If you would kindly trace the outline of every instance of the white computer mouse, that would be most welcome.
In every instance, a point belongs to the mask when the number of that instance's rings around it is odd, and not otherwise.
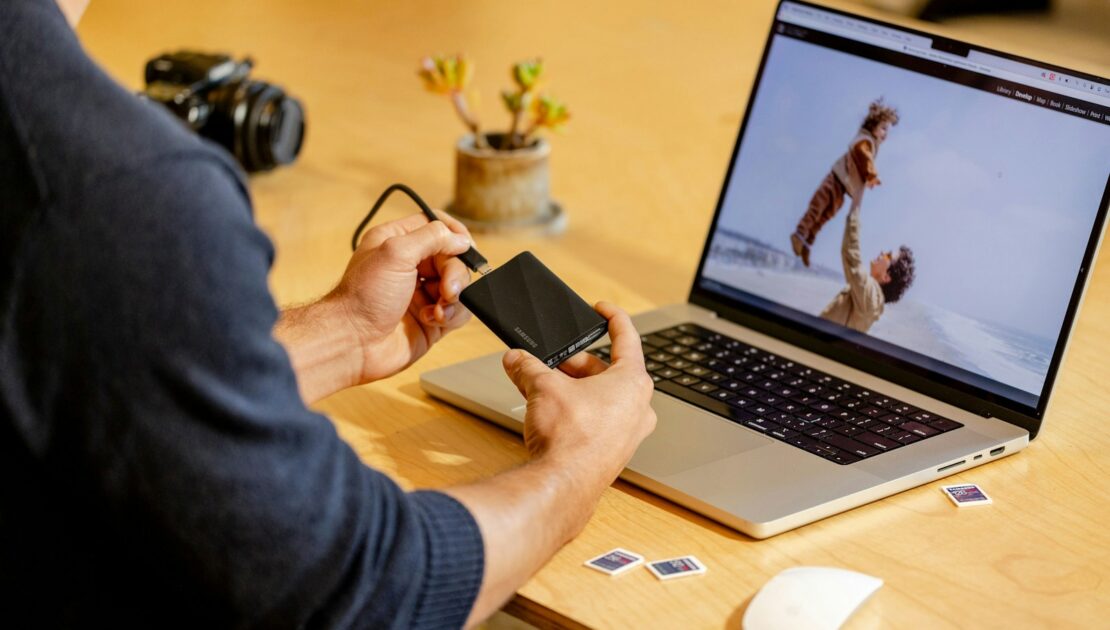
[[[745,611],[742,623],[743,630],[812,629],[837,629],[866,601],[882,586],[883,581],[878,578],[849,570],[827,567],[797,567],[782,571],[767,582],[753,598]]]

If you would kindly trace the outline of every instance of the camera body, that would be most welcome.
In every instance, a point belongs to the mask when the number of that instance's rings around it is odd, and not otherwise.
[[[229,56],[185,51],[155,57],[146,63],[144,75],[146,86],[141,95],[166,107],[199,134],[221,145],[231,152],[247,172],[265,171],[294,161],[300,152],[305,132],[304,109],[300,102],[275,85],[247,78],[254,63],[248,58],[237,62]]]

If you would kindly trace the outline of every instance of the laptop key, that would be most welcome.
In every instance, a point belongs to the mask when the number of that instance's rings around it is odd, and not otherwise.
[[[741,408],[747,408],[756,404],[754,401],[741,397],[736,397],[729,400],[728,403],[734,407]]]
[[[860,458],[852,454],[842,451],[826,456],[827,459],[841,465],[848,465],[860,460]]]
[[[808,424],[792,417],[791,417],[782,421],[781,424],[786,427],[799,432],[803,432],[810,428]]]
[[[691,386],[701,381],[699,379],[692,376],[684,374],[671,380],[685,386]]]
[[[702,379],[715,383],[720,383],[728,379],[724,376],[715,372],[709,371]]]
[[[898,403],[891,409],[896,413],[906,416],[908,416],[921,410],[910,405],[903,403]]]
[[[684,401],[738,423],[754,416],[741,410],[732,407],[711,397],[680,385],[672,380],[664,380],[655,384],[657,390],[674,396]]]
[[[652,372],[664,366],[657,362],[651,361],[649,360],[645,362],[645,368],[648,372]]]
[[[886,451],[895,449],[903,445],[895,441],[888,439],[870,432],[864,432],[855,436],[854,439],[866,445],[873,447],[882,451]]]
[[[908,421],[899,426],[900,428],[924,438],[936,435],[941,431],[914,421]]]
[[[764,418],[783,425],[787,422],[793,420],[793,417],[789,414],[783,412],[777,411],[773,411],[770,413],[765,415]]]
[[[686,347],[680,344],[672,344],[661,348],[661,350],[675,355],[680,355],[684,353],[689,351]]]
[[[904,445],[913,443],[922,439],[921,437],[907,431],[900,431],[886,436]]]
[[[929,423],[931,427],[946,432],[963,426],[963,425],[955,421],[944,418],[940,418]]]
[[[843,425],[835,427],[833,430],[837,433],[846,436],[853,436],[864,432],[864,430],[855,426],[847,424],[843,424]]]
[[[736,397],[736,394],[727,390],[719,389],[719,387],[716,391],[712,392],[711,396],[717,400],[726,401]]]
[[[795,414],[803,409],[803,406],[793,401],[788,400],[780,403],[775,407],[779,410],[793,414]]]
[[[790,444],[804,449],[816,443],[814,439],[805,435],[799,434],[791,437],[785,440]]]
[[[663,368],[655,371],[652,373],[666,379],[673,378],[679,376],[681,372],[672,368],[668,367]]]
[[[804,431],[805,435],[816,439],[820,439],[831,434],[831,430],[820,427],[812,426]]]
[[[876,425],[889,426],[879,422],[871,418],[864,417],[860,417],[850,421],[849,423],[857,427],[864,429],[871,429],[869,428]]]
[[[864,444],[846,436],[840,435],[835,433],[822,439],[822,441],[835,447],[848,452],[862,458],[870,457],[880,452],[878,449]]]
[[[789,438],[795,436],[800,433],[796,431],[785,427],[780,427],[780,428],[773,430],[769,432],[772,436],[778,439],[785,441]]]
[[[888,425],[896,427],[906,420],[898,414],[887,414],[878,418],[879,421],[888,424]]]
[[[702,381],[693,386],[693,389],[702,393],[712,393],[719,388],[714,384]]]
[[[745,421],[745,425],[752,427],[763,432],[768,432],[782,428],[781,425],[766,419],[757,417]]]
[[[940,419],[940,417],[928,412],[922,411],[917,412],[909,415],[908,417],[919,422],[927,424],[933,420]]]
[[[647,359],[661,363],[666,363],[675,359],[674,355],[661,351],[656,351],[658,352],[651,353],[646,356]]]
[[[683,358],[694,363],[698,363],[707,359],[708,355],[700,352],[692,351],[686,353],[682,355]]]
[[[695,365],[685,370],[686,373],[696,377],[705,379],[707,375],[714,373],[707,369],[699,365]]]
[[[693,366],[692,363],[683,359],[677,359],[666,363],[672,368],[680,370],[684,370]]]
[[[660,348],[670,344],[670,340],[657,334],[649,334],[651,335],[642,336],[641,340],[644,345],[650,346],[656,348]]]

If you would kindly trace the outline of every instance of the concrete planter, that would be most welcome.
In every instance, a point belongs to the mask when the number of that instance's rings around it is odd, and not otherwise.
[[[455,200],[449,205],[449,211],[472,229],[482,231],[537,229],[547,233],[560,231],[566,226],[561,209],[550,199],[548,162],[551,147],[543,138],[537,138],[530,146],[510,151],[475,148],[473,135],[467,135],[460,139],[456,146]],[[503,134],[486,134],[487,141],[492,146],[499,146]]]

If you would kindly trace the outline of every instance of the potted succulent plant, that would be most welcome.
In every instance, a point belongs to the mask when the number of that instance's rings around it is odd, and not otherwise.
[[[468,91],[475,65],[464,55],[421,59],[419,74],[429,91],[448,96],[458,116],[470,132],[456,143],[456,173],[454,198],[448,209],[475,230],[496,230],[506,228],[541,227],[548,231],[559,231],[565,222],[561,208],[550,198],[548,161],[551,147],[538,133],[541,129],[559,130],[570,117],[565,104],[539,90],[544,68],[541,59],[533,59],[514,64],[511,71],[514,88],[502,91],[502,101],[511,116],[510,126],[503,132],[485,132],[471,108]]]

